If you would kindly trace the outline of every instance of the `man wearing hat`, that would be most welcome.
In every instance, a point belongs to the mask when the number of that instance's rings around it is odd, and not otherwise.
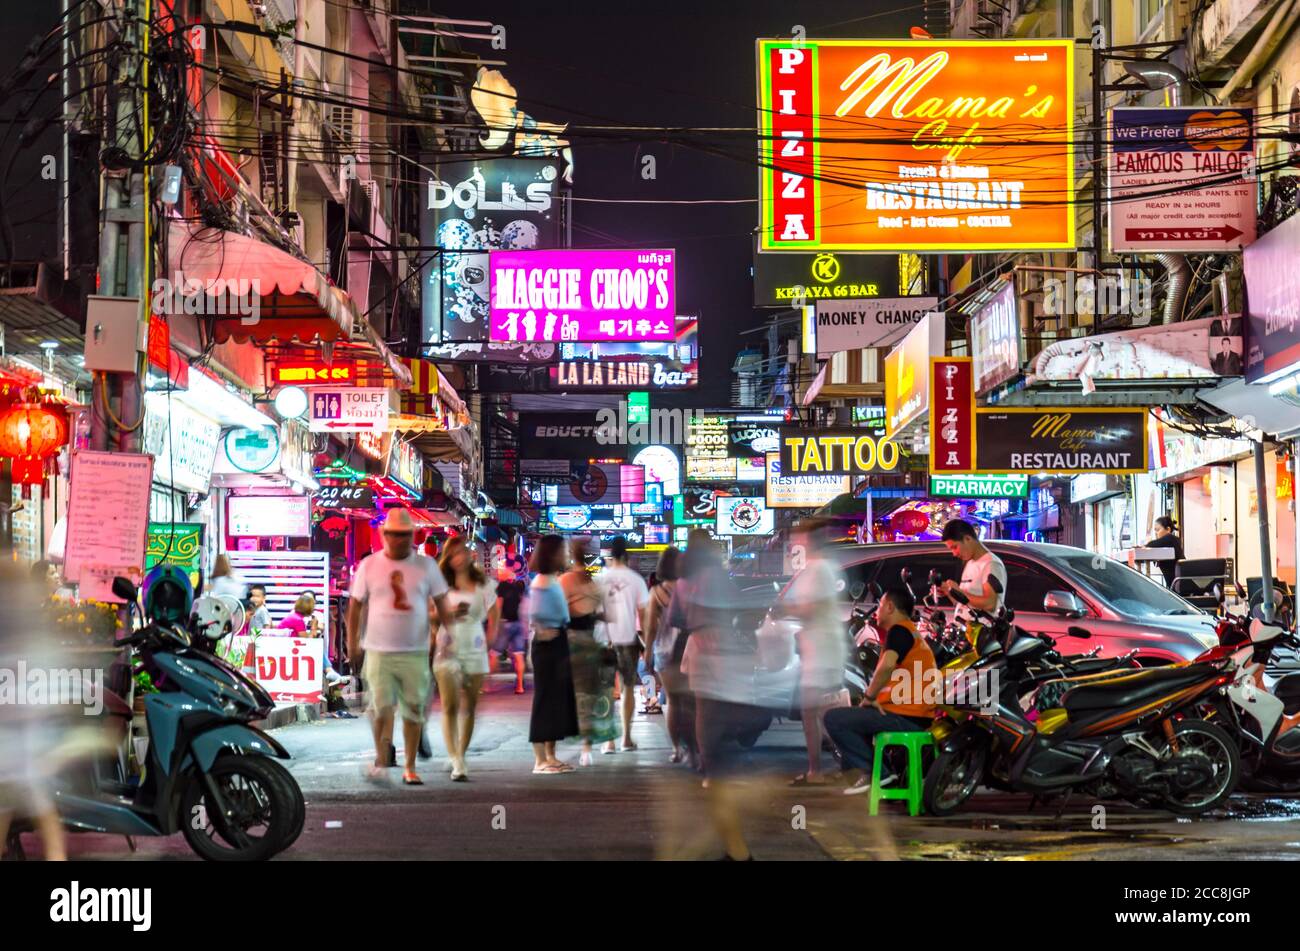
[[[449,587],[436,562],[413,549],[414,526],[409,511],[401,507],[389,509],[381,529],[384,548],[365,557],[358,565],[352,581],[347,621],[349,657],[357,657],[360,649],[366,650],[362,673],[371,693],[371,707],[376,757],[367,774],[373,779],[381,778],[388,761],[388,737],[392,736],[395,714],[400,710],[403,723],[405,767],[402,781],[408,785],[423,784],[415,770],[415,761],[423,730],[424,708],[430,685],[430,661],[435,645],[436,624],[450,629],[451,618],[444,601]]]

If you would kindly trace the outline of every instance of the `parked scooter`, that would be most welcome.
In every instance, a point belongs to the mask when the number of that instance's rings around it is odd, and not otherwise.
[[[109,695],[102,720],[114,753],[75,764],[74,771],[56,777],[55,802],[66,825],[75,830],[138,836],[165,836],[180,831],[192,849],[204,859],[216,861],[252,861],[268,859],[289,847],[301,833],[306,813],[302,793],[290,772],[276,761],[290,756],[281,744],[251,724],[269,714],[275,703],[262,687],[210,652],[208,644],[200,648],[175,615],[188,618],[191,605],[174,604],[170,618],[151,617],[121,643],[134,649],[157,690],[143,698],[149,739],[142,777],[129,776],[121,750],[128,735],[132,709],[120,696]],[[119,577],[113,581],[113,593],[136,608],[139,594],[130,580]]]
[[[1124,797],[1144,804],[1157,803],[1178,814],[1200,814],[1224,802],[1235,787],[1240,769],[1236,744],[1223,729],[1194,715],[1207,698],[1233,681],[1235,674],[1230,660],[1085,677],[1061,696],[1061,706],[1041,712],[1033,721],[1022,707],[1023,683],[1033,662],[1050,649],[1046,639],[1019,635],[1000,653],[1000,694],[995,708],[964,705],[965,720],[938,742],[939,751],[925,781],[925,804],[933,815],[947,815],[964,804],[989,774],[1009,789],[1045,797],[1080,790],[1100,799]],[[994,625],[999,620],[987,612],[975,611],[981,620]],[[953,597],[966,603],[964,593],[955,591]]]
[[[1242,760],[1242,786],[1253,791],[1280,793],[1300,793],[1300,673],[1290,673],[1278,678],[1270,677],[1270,662],[1278,648],[1300,651],[1300,638],[1280,625],[1263,623],[1262,619],[1225,614],[1217,626],[1221,645],[1206,652],[1197,661],[1229,660],[1237,674],[1225,695],[1209,699],[1202,712],[1206,720],[1223,726],[1238,742]]]

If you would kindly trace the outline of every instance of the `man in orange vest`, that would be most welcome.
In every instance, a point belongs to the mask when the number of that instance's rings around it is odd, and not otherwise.
[[[915,605],[914,598],[905,587],[893,587],[882,593],[875,615],[877,629],[884,633],[880,659],[860,706],[828,709],[823,720],[826,731],[841,753],[844,771],[861,773],[856,781],[844,790],[845,796],[869,792],[875,734],[886,732],[902,732],[928,729],[935,712],[936,691],[941,691],[942,682],[930,647],[917,631],[912,615]],[[896,777],[882,775],[882,785],[886,785]]]

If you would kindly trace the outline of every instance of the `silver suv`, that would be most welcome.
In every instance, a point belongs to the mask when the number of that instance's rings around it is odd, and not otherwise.
[[[1138,659],[1147,665],[1191,660],[1217,642],[1212,617],[1149,578],[1112,559],[1077,548],[1051,544],[991,541],[984,544],[1004,562],[1009,576],[1005,602],[1015,613],[1015,623],[1031,633],[1046,633],[1056,639],[1061,654],[1085,653],[1099,643],[1102,656],[1120,655],[1136,647]],[[909,568],[916,594],[926,594],[926,578],[935,569],[946,578],[960,579],[962,564],[939,542],[872,544],[831,549],[846,577],[845,599],[858,583],[886,588],[900,583],[900,569]],[[1083,627],[1093,635],[1088,639],[1070,636],[1069,627]]]

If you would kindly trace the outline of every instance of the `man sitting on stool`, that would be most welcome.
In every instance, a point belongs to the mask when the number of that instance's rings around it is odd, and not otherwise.
[[[844,790],[845,796],[869,792],[875,734],[886,732],[906,732],[928,729],[935,714],[934,706],[922,703],[925,685],[936,675],[936,664],[929,644],[918,634],[912,615],[916,603],[907,588],[893,587],[883,593],[877,606],[875,617],[878,630],[886,633],[880,658],[860,706],[835,708],[825,712],[823,723],[827,733],[840,751],[844,771],[863,771],[856,782]],[[896,777],[882,775],[882,786]],[[897,682],[893,683],[896,667],[901,669]]]

